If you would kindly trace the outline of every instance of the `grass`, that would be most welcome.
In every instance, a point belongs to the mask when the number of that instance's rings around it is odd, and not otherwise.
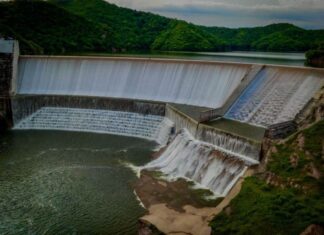
[[[245,179],[241,193],[230,203],[230,213],[223,212],[214,218],[211,224],[213,230],[213,234],[238,234],[243,235],[247,234],[252,235],[268,235],[281,234],[285,235],[292,234],[299,234],[310,224],[324,224],[324,203],[322,197],[318,192],[307,195],[302,193],[295,189],[291,188],[281,189],[277,187],[267,185],[263,180],[255,176]]]

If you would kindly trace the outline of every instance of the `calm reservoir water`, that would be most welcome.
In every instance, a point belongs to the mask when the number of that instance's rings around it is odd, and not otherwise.
[[[125,162],[141,165],[149,161],[152,151],[156,147],[155,143],[135,138],[85,133],[44,131],[12,131],[0,138],[0,234],[97,234],[126,235],[137,234],[137,219],[146,212],[140,205],[133,192],[131,184],[136,178],[135,173],[125,166]]]
[[[116,54],[108,53],[81,53],[81,55],[100,56],[104,56],[129,57],[129,56],[149,58],[164,58],[177,59],[196,60],[215,61],[230,62],[249,63],[266,64],[270,64],[292,66],[297,66],[304,67],[305,59],[305,53],[287,53],[265,52],[256,52],[238,51],[233,52],[150,52],[114,53]]]

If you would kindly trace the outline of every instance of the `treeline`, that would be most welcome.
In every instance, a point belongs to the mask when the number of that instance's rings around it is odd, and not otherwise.
[[[231,29],[227,28],[199,26],[182,21],[120,7],[102,0],[52,0],[48,1],[24,1],[0,2],[0,35],[19,39],[23,53],[34,53],[59,54],[73,52],[95,52],[161,50],[166,51],[219,51],[242,50],[273,51],[304,51],[317,48],[324,40],[324,30],[306,30],[290,24],[275,24],[263,27]]]
[[[110,50],[112,45],[112,41],[110,36],[111,32],[107,29],[91,22],[82,17],[70,13],[52,4],[41,1],[17,1],[13,2],[0,2],[0,35],[7,37],[11,37],[19,40],[22,53],[43,54],[60,54],[73,51],[101,51]]]

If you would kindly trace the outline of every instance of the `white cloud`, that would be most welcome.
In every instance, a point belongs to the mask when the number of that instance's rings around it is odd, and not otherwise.
[[[124,7],[140,10],[152,12],[170,17],[183,19],[198,24],[223,26],[234,27],[243,27],[248,26],[263,25],[272,23],[285,22],[293,23],[302,27],[313,28],[324,28],[324,0],[153,0],[149,1],[145,0],[108,0],[108,1]]]

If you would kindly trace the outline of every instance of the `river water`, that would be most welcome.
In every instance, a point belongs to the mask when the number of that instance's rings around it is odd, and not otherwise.
[[[142,165],[148,162],[155,147],[155,143],[135,138],[98,134],[50,131],[11,131],[0,138],[0,234],[98,234],[131,235],[137,233],[137,219],[146,212],[140,205],[133,192],[131,185],[136,179],[136,174],[127,167],[124,163],[131,163],[137,165]]]

